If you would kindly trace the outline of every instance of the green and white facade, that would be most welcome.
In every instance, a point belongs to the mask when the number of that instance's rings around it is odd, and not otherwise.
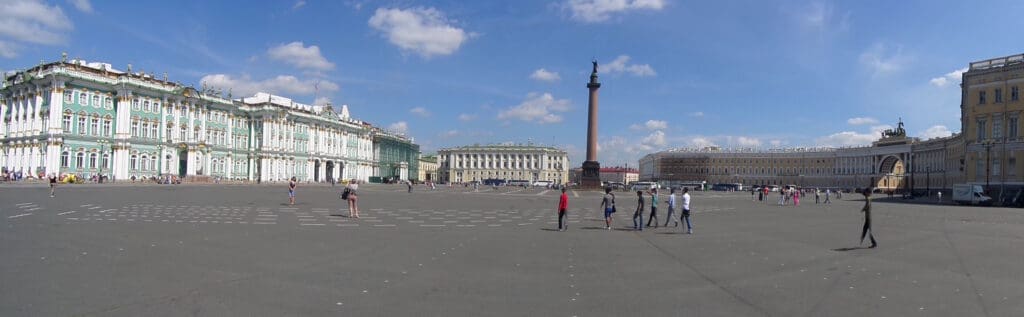
[[[349,116],[347,105],[338,113],[330,106],[315,106],[298,103],[287,98],[264,93],[249,97],[234,99],[209,89],[199,90],[147,74],[114,70],[109,64],[78,61],[62,61],[37,66],[4,78],[0,91],[0,166],[34,176],[49,174],[74,174],[87,179],[97,174],[117,180],[137,179],[169,175],[200,181],[212,178],[255,181],[281,181],[293,177],[303,181],[320,182],[345,179],[369,180],[373,176],[416,177],[418,147],[410,138],[383,130]]]

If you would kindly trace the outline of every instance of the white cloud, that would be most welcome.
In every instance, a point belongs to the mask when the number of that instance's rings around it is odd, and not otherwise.
[[[871,71],[875,75],[881,75],[896,72],[902,70],[906,64],[910,62],[911,58],[902,53],[902,47],[891,48],[887,45],[883,43],[875,43],[861,54],[859,58],[860,63]]]
[[[642,124],[633,124],[630,128],[634,130],[662,130],[667,129],[667,122],[662,120],[649,120]]]
[[[407,134],[408,132],[408,126],[407,122],[403,121],[399,121],[399,122],[392,123],[392,124],[388,126],[388,130],[398,133],[403,134]]]
[[[580,21],[592,23],[606,21],[614,14],[629,11],[648,10],[657,11],[665,8],[665,0],[568,0],[566,6],[572,13],[572,18]]]
[[[330,98],[328,97],[318,97],[314,100],[313,105],[325,105],[332,104],[332,102]]]
[[[268,49],[267,54],[271,59],[280,61],[298,68],[324,71],[333,69],[336,66],[323,57],[318,46],[312,45],[305,47],[303,43],[297,41],[286,44],[284,44]]]
[[[920,133],[920,138],[925,139],[937,138],[942,137],[947,137],[953,134],[946,126],[942,125],[935,125],[931,127]]]
[[[704,115],[704,113],[700,111],[698,111],[690,114],[690,116],[695,117],[703,117]]]
[[[708,138],[704,137],[696,137],[689,140],[689,146],[696,148],[700,148],[712,146],[717,146],[717,144],[712,140]]]
[[[862,133],[853,131],[845,131],[831,134],[831,135],[820,137],[815,140],[815,143],[820,146],[838,147],[861,146],[869,145],[880,138],[880,132],[886,129],[891,129],[892,127],[888,125],[881,125],[877,126],[872,126],[870,132],[866,133]]]
[[[378,8],[368,22],[370,26],[378,31],[392,43],[405,51],[410,51],[418,54],[425,58],[429,58],[436,55],[449,55],[455,52],[470,36],[466,31],[451,25],[441,12],[433,8],[412,8],[407,10]]]
[[[604,71],[608,73],[628,73],[639,77],[654,76],[657,74],[650,65],[646,64],[641,65],[635,64],[627,64],[631,58],[626,55],[620,55],[610,63],[603,65],[599,65],[599,71]]]
[[[744,147],[755,148],[760,147],[762,143],[759,139],[751,137],[740,136],[735,138],[734,142],[739,146]]]
[[[659,130],[653,132],[641,140],[641,144],[651,148],[657,148],[665,146],[667,143],[665,137],[665,133]]]
[[[536,93],[530,93],[524,101],[520,104],[499,112],[498,119],[515,119],[543,124],[550,123],[558,123],[564,119],[555,112],[565,112],[569,110],[570,106],[570,101],[566,99],[556,99],[549,93],[540,94]]]
[[[455,137],[460,135],[460,132],[457,130],[449,130],[440,134],[440,137],[443,138],[450,138]]]
[[[70,2],[72,3],[75,8],[82,12],[87,13],[92,13],[93,9],[91,4],[89,0],[71,0]]]
[[[530,78],[538,81],[551,82],[559,81],[560,77],[558,73],[549,71],[543,68],[539,68],[530,75]]]
[[[955,70],[946,74],[941,77],[932,78],[930,81],[931,84],[938,87],[944,87],[951,83],[959,83],[962,78],[962,74],[969,69],[965,67],[960,69]]]
[[[306,5],[306,1],[302,0],[299,0],[295,2],[292,8],[294,10],[298,9]]]
[[[316,80],[301,80],[293,76],[287,75],[280,75],[276,77],[262,80],[254,80],[248,75],[242,75],[236,78],[226,74],[212,74],[201,77],[200,82],[215,88],[221,89],[225,91],[231,90],[234,96],[249,96],[253,95],[257,92],[266,92],[276,94],[282,94],[309,95],[316,92],[315,85],[319,85],[319,88],[323,91],[333,92],[339,89],[338,85],[330,81]]]
[[[780,147],[783,143],[783,141],[779,140],[771,140],[769,143],[771,146],[776,148]]]
[[[465,122],[467,122],[475,120],[477,117],[476,115],[468,114],[463,113],[458,116],[458,120]]]
[[[12,58],[17,56],[18,42],[45,45],[58,45],[66,42],[66,36],[74,27],[61,8],[55,5],[49,6],[41,1],[31,0],[7,0],[0,2],[0,56]]]
[[[431,114],[428,110],[423,107],[415,107],[411,109],[410,108],[409,112],[417,115],[423,117],[429,117]]]
[[[863,125],[878,124],[879,122],[877,119],[869,117],[855,117],[847,120],[847,123],[851,125]]]

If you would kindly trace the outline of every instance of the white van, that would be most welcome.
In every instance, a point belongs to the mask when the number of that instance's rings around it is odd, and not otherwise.
[[[982,186],[973,184],[954,184],[952,191],[953,195],[952,200],[957,203],[961,204],[982,205],[986,205],[991,204],[992,198],[984,194]]]
[[[658,183],[654,182],[636,182],[631,187],[633,191],[648,191],[652,189],[660,189],[660,187]]]

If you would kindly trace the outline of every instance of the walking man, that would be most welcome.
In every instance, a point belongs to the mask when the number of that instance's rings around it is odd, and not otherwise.
[[[688,188],[684,186],[683,190],[682,201],[682,216],[681,216],[686,224],[687,228],[687,234],[693,234],[692,225],[690,218],[691,213],[690,208],[690,204],[691,198],[688,192]]]
[[[826,189],[825,196],[824,204],[831,204],[830,198],[831,194],[831,190],[830,189]],[[869,187],[868,189],[870,189]]]
[[[942,192],[941,190],[937,192],[938,201],[941,202],[942,200]]]
[[[637,197],[638,197],[636,210],[633,216],[634,229],[639,231],[643,231],[643,212],[645,203],[642,191],[637,191]]]
[[[602,198],[601,208],[604,212],[604,216],[606,224],[606,230],[610,230],[611,218],[612,214],[616,211],[615,206],[615,196],[611,193],[612,189],[609,187],[605,189],[606,195]]]
[[[406,181],[406,182],[408,189],[408,193],[411,193],[413,188],[411,181]]]
[[[568,205],[568,197],[566,193],[566,189],[562,187],[561,191],[561,195],[559,199],[558,212],[558,227],[559,231],[564,231],[567,229],[568,225],[565,219]]]
[[[820,192],[818,188],[816,188],[814,189],[815,199],[815,204],[819,204],[820,200]]]
[[[654,226],[654,227],[658,227],[657,207],[658,203],[658,197],[657,188],[651,190],[651,210],[649,218],[647,223],[647,227],[651,227],[652,221]]]
[[[55,197],[53,194],[53,190],[57,185],[57,175],[55,174],[50,174],[50,198]]]
[[[668,199],[668,209],[666,221],[665,226],[668,226],[669,221],[675,221],[675,225],[677,228],[679,224],[678,220],[674,220],[673,217],[675,209],[676,197],[674,187],[670,191],[670,195]]]
[[[289,188],[288,190],[290,205],[294,205],[295,199],[295,190],[297,183],[296,184],[296,179],[297,178],[293,177],[289,180]]]
[[[871,188],[866,188],[863,194],[865,199],[865,204],[862,209],[862,213],[864,213],[864,225],[862,230],[861,243],[862,245],[864,240],[865,236],[869,237],[872,245],[868,248],[874,248],[878,246],[873,236],[871,228],[871,207],[870,200]]]

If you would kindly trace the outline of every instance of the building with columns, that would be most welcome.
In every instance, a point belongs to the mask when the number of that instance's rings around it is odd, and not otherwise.
[[[531,145],[474,145],[442,149],[438,151],[439,180],[455,183],[490,180],[513,181],[550,181],[555,184],[563,184],[568,182],[568,156],[566,152],[557,148]]]
[[[966,183],[980,185],[998,202],[1007,202],[1014,197],[1024,194],[1024,167],[1016,161],[1024,152],[1024,137],[1020,133],[1024,103],[1021,99],[1021,89],[1024,85],[1024,53],[969,63],[967,71],[962,74],[961,93],[961,132],[948,137],[925,140],[907,137],[901,121],[896,129],[886,131],[871,146],[844,148],[753,150],[748,149],[734,150],[712,147],[700,149],[678,149],[649,154],[640,160],[640,180],[671,182],[706,181],[710,183],[741,183],[747,185],[795,185],[821,187],[861,188],[869,186],[897,191],[931,191],[951,188],[953,184]]]
[[[411,138],[386,132],[350,116],[346,105],[337,113],[332,106],[313,106],[265,93],[233,100],[231,94],[206,88],[197,89],[141,72],[115,70],[110,64],[63,60],[37,66],[3,78],[0,97],[0,167],[34,176],[49,174],[75,174],[87,179],[97,175],[118,181],[172,175],[194,181],[207,181],[213,178],[256,181],[282,181],[294,176],[301,181],[324,182],[342,179],[368,180],[379,173],[376,141],[383,139],[418,152]],[[413,156],[405,161],[414,170],[416,161]]]

